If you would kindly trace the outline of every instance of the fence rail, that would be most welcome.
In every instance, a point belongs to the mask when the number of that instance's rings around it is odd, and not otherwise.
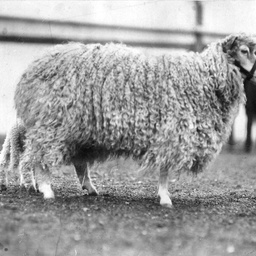
[[[42,20],[30,18],[26,18],[5,16],[0,16],[0,42],[9,42],[36,43],[51,44],[62,43],[70,41],[78,41],[86,43],[93,43],[97,42],[101,43],[112,42],[121,42],[132,46],[154,48],[167,48],[197,50],[201,48],[210,41],[227,35],[223,33],[217,33],[203,30],[199,26],[193,30],[177,29],[161,29],[111,25],[101,24],[97,24],[82,22],[63,21],[55,20]]]

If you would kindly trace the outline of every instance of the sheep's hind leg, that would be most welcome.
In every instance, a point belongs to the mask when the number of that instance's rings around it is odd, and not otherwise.
[[[81,164],[75,163],[73,163],[75,167],[76,172],[79,179],[81,186],[82,184],[82,189],[86,189],[87,190],[89,195],[92,196],[97,196],[98,194],[98,193],[94,185],[92,184],[90,176],[90,173],[86,163]]]
[[[25,187],[25,189],[29,191],[29,190],[33,189],[36,191],[37,191],[35,178],[34,173],[34,163],[33,158],[28,151],[25,151],[21,158],[19,169],[20,179],[20,188]]]
[[[8,175],[6,166],[0,164],[0,192],[3,191],[7,190],[8,184]]]
[[[160,204],[165,207],[171,208],[173,207],[172,202],[170,198],[170,194],[168,191],[168,170],[167,166],[163,165],[160,168],[159,186],[158,191],[158,195],[160,198]]]
[[[49,169],[48,166],[44,165],[45,166],[37,165],[35,168],[36,177],[37,177],[38,188],[39,192],[43,193],[44,199],[54,199],[55,197],[54,193],[51,186],[51,174]]]
[[[35,171],[37,168],[37,164],[35,161],[31,148],[28,146],[27,146],[22,154],[20,154],[20,158],[17,160],[20,160],[18,167],[19,171],[20,179],[20,187],[21,189],[25,188],[28,192],[34,191],[38,192],[38,188],[35,175]],[[12,161],[12,163],[18,163],[18,161]],[[13,165],[14,168],[17,165]]]
[[[10,162],[10,137],[8,133],[6,137],[6,138],[2,147],[2,150],[0,156],[0,191],[4,191],[7,190],[8,184],[8,175],[7,170],[8,172],[8,166]]]
[[[6,171],[7,171],[5,167],[0,165],[0,192],[7,190],[8,184],[8,180],[7,176],[8,178]]]

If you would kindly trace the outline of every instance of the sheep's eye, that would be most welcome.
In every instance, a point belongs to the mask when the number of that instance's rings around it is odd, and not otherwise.
[[[248,51],[244,49],[242,50],[241,51],[242,54],[247,54],[248,52]]]

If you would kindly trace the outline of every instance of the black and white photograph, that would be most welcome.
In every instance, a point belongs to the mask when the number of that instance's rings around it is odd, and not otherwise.
[[[0,0],[0,256],[256,256],[256,115],[256,0],[250,0],[69,0]]]

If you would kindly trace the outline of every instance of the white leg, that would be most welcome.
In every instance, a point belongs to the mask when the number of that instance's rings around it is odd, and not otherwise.
[[[51,184],[47,184],[46,182],[42,182],[41,185],[40,183],[38,188],[41,193],[43,193],[44,199],[53,199],[55,198],[54,193],[51,187]]]
[[[20,186],[21,188],[24,184],[24,180],[21,168],[19,166],[19,170],[20,182]]]
[[[161,166],[160,170],[159,187],[158,191],[158,195],[160,198],[160,204],[165,207],[171,208],[173,207],[172,202],[170,198],[170,194],[168,191],[168,168],[165,166]]]
[[[36,175],[37,179],[38,187],[39,192],[43,193],[44,199],[54,199],[55,197],[54,193],[51,186],[51,176],[50,171],[46,165],[44,165],[44,169],[42,166],[37,166],[35,170]]]
[[[4,142],[3,147],[2,145],[2,150],[0,154],[0,191],[5,190],[7,189],[8,185],[8,166],[10,162],[10,133],[8,133]]]

